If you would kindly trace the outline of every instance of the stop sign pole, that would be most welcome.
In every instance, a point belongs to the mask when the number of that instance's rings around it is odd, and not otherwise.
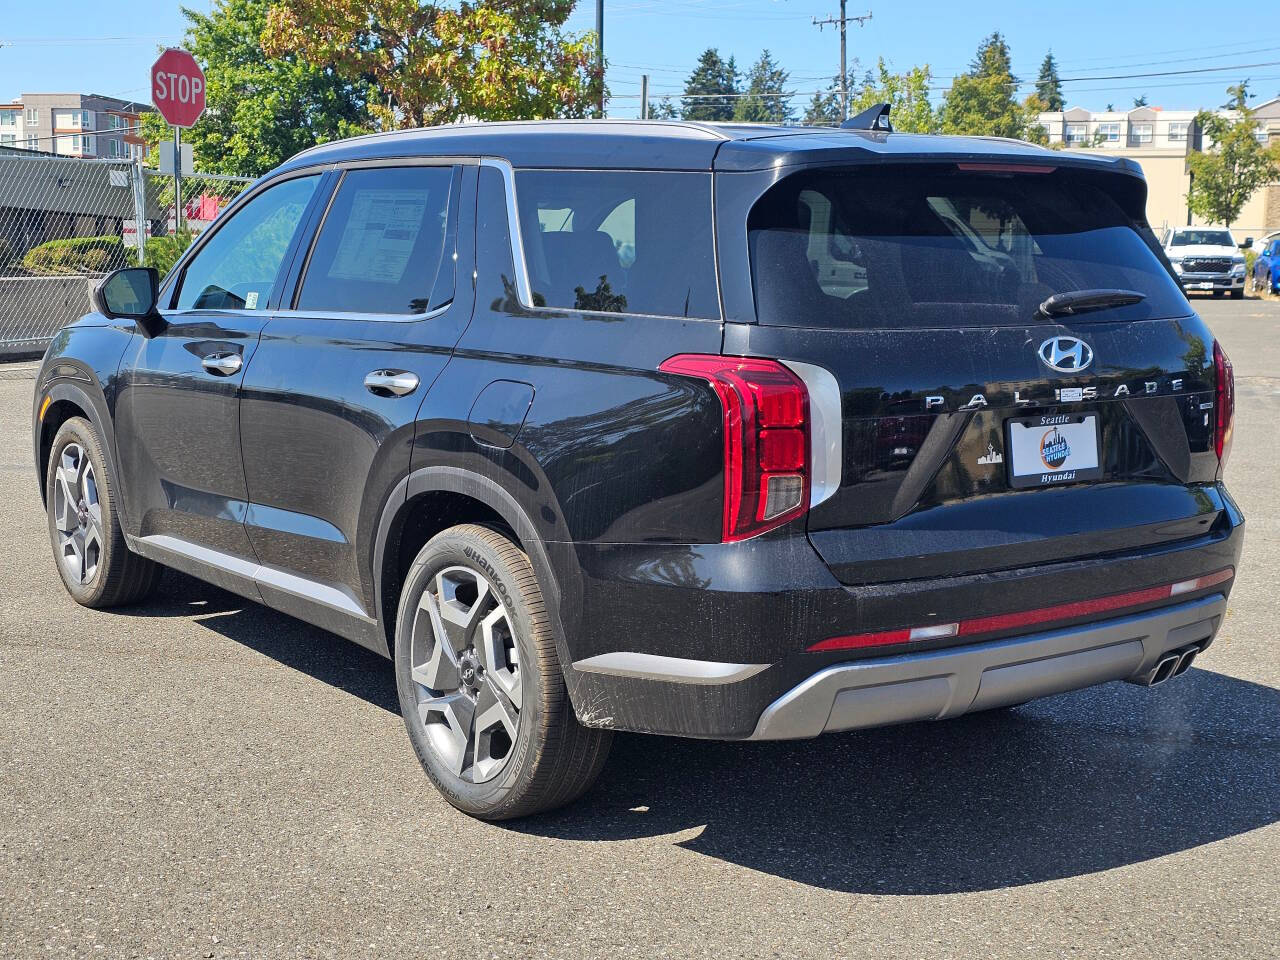
[[[205,75],[191,53],[177,48],[170,48],[163,51],[151,68],[152,90],[152,102],[174,132],[175,226],[175,232],[181,229],[182,213],[181,174],[181,129],[193,126],[205,109]]]

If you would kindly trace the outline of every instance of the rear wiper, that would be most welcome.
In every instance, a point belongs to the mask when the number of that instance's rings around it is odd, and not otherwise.
[[[1056,294],[1043,301],[1038,308],[1040,313],[1047,317],[1069,316],[1091,311],[1136,304],[1144,300],[1146,295],[1137,291],[1117,289],[1093,289],[1068,292]]]

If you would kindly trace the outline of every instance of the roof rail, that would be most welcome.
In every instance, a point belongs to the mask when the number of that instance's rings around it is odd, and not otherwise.
[[[873,131],[892,132],[893,130],[889,117],[891,106],[887,103],[878,103],[839,124],[842,129],[868,130]]]

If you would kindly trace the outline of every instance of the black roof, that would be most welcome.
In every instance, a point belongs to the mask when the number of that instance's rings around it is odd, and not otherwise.
[[[1081,166],[1117,170],[1141,176],[1140,168],[1132,160],[1068,153],[1008,139],[889,133],[818,127],[719,124],[661,120],[551,120],[462,124],[381,133],[325,144],[302,152],[284,164],[281,169],[354,159],[374,159],[416,156],[489,156],[507,159],[514,167],[555,167],[708,170],[749,170],[794,163],[870,162],[901,159],[943,159]]]

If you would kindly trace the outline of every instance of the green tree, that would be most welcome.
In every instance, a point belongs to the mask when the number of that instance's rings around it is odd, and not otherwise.
[[[366,108],[366,87],[362,80],[351,82],[338,76],[332,69],[310,65],[294,54],[268,59],[259,41],[267,22],[270,0],[216,0],[208,15],[182,7],[187,26],[184,44],[201,64],[207,77],[206,110],[195,126],[182,135],[193,147],[196,168],[206,172],[247,176],[260,175],[306,147],[368,130],[371,124]],[[152,145],[172,137],[172,131],[158,114],[145,115],[141,134]]]
[[[1054,112],[1063,110],[1065,105],[1056,61],[1050,49],[1042,62],[1036,84],[1035,93],[1043,107],[1041,112]]]
[[[695,121],[727,121],[733,119],[738,86],[738,76],[735,61],[731,56],[728,60],[722,59],[716,48],[707,48],[699,58],[697,65],[686,81],[681,115],[683,119]]]
[[[791,106],[790,97],[785,95],[790,75],[772,59],[769,50],[765,49],[747,73],[745,94],[737,100],[734,110],[733,119],[741,122],[764,123],[787,123],[794,119],[794,112]]]
[[[1148,106],[1148,98],[1146,94],[1140,96],[1133,99],[1133,104],[1134,108],[1139,108]]]
[[[1254,116],[1247,102],[1250,96],[1246,81],[1227,89],[1231,99],[1224,107],[1234,113],[1231,117],[1203,111],[1197,117],[1209,150],[1191,153],[1188,159],[1192,175],[1188,204],[1193,213],[1212,223],[1221,223],[1228,228],[1237,219],[1244,205],[1258,188],[1277,179],[1280,174],[1280,158],[1275,147],[1265,147],[1257,140]]]
[[[838,126],[841,121],[839,105],[839,95],[831,88],[824,92],[815,92],[809,102],[801,119],[801,123],[807,126]]]
[[[378,93],[370,102],[370,110],[381,128],[432,126],[470,117],[488,120],[586,116],[596,109],[602,77],[596,64],[594,34],[566,32],[563,28],[577,0],[474,0],[456,5],[409,0],[275,0],[263,36],[263,47],[271,57],[296,56],[311,64],[328,67],[352,84],[367,80]]]
[[[995,136],[1017,138],[1024,136],[1032,121],[1026,105],[1018,103],[1014,96],[1018,82],[1012,73],[1009,47],[1000,32],[993,32],[981,45],[968,73],[955,77],[945,98],[941,113],[941,132],[951,134]]]
[[[883,58],[879,58],[876,73],[868,71],[860,86],[851,87],[850,116],[880,103],[888,103],[891,108],[890,119],[895,131],[914,133],[938,133],[939,119],[928,97],[931,74],[929,66],[914,67],[903,75],[891,72]],[[835,108],[838,115],[838,97]]]
[[[675,106],[669,96],[664,96],[661,100],[656,103],[651,103],[649,110],[649,117],[653,119],[677,119],[679,115]]]

